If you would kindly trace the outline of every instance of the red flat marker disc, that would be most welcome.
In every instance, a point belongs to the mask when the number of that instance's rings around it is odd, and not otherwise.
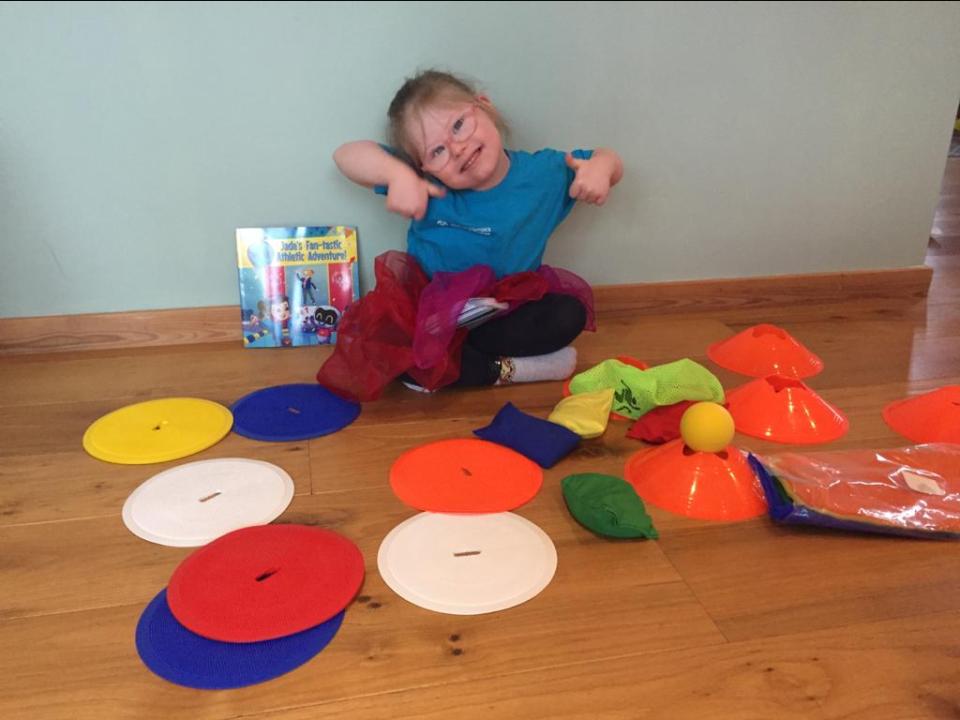
[[[492,513],[509,511],[531,500],[538,493],[543,481],[543,471],[538,465],[517,452],[498,444],[477,439],[454,439],[430,443],[408,451],[397,459],[390,470],[390,483],[394,492],[402,502],[422,511],[453,513]]]
[[[209,639],[227,642],[254,642],[284,637],[320,624],[343,610],[359,590],[364,576],[363,556],[354,543],[332,531],[300,525],[268,525],[241,529],[225,535],[188,556],[176,569],[168,586],[167,599],[172,613],[180,623],[193,632]]]

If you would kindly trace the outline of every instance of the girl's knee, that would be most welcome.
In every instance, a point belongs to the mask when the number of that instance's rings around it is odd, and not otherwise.
[[[570,336],[571,340],[580,334],[585,328],[587,319],[587,311],[583,304],[574,296],[557,294],[553,301],[552,316],[551,320],[555,323],[565,336]]]

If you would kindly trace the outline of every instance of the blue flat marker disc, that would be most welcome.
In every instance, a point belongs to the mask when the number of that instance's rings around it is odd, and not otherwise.
[[[321,624],[307,630],[278,639],[248,643],[234,643],[214,641],[199,636],[182,626],[170,612],[164,589],[149,604],[141,616],[136,629],[136,646],[141,659],[152,672],[175,684],[198,689],[227,689],[243,687],[270,680],[293,670],[317,655],[335,636],[344,618],[343,611]]]
[[[289,441],[309,439],[333,433],[349,425],[360,415],[360,404],[338,397],[319,384],[290,384],[265,388],[246,395],[231,407],[234,417],[234,432],[252,439],[264,441]]]

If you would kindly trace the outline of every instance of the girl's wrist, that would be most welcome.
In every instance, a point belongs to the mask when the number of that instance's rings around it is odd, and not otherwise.
[[[399,159],[391,158],[391,162],[387,165],[386,172],[387,176],[385,184],[389,186],[397,182],[408,181],[419,177],[415,171],[408,165]]]

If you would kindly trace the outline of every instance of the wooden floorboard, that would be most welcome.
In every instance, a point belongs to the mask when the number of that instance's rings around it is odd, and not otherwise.
[[[333,528],[356,542],[366,559],[366,582],[333,643],[309,663],[281,678],[241,690],[208,692],[174,686],[151,674],[137,657],[133,636],[139,614],[190,550],[152,545],[128,533],[119,515],[126,497],[146,478],[181,461],[149,466],[112,465],[87,456],[80,442],[91,421],[125,404],[165,396],[199,396],[227,404],[262,386],[311,381],[328,350],[249,351],[226,342],[3,356],[0,367],[0,718],[315,720],[325,718],[656,718],[716,720],[959,718],[960,544],[783,528],[763,517],[740,523],[710,523],[648,507],[661,535],[659,541],[615,542],[598,538],[571,519],[559,490],[562,477],[579,471],[621,475],[626,460],[645,446],[624,436],[627,424],[616,423],[544,474],[543,490],[517,512],[543,528],[557,544],[558,574],[544,592],[521,606],[489,615],[458,617],[421,610],[392,594],[376,572],[376,550],[388,531],[415,512],[396,499],[388,485],[389,466],[402,452],[434,439],[469,436],[507,402],[544,417],[562,396],[559,382],[423,395],[393,385],[346,430],[311,441],[269,444],[232,435],[193,458],[250,457],[278,464],[293,476],[297,496],[279,521]],[[823,358],[825,370],[805,382],[849,417],[848,435],[816,449],[880,448],[908,444],[885,424],[879,412],[887,402],[960,381],[960,160],[950,160],[926,262],[934,274],[926,298],[898,291],[859,293],[756,308],[746,299],[701,311],[695,301],[663,318],[615,308],[601,317],[599,331],[576,340],[581,370],[614,355],[629,354],[655,365],[688,356],[707,365],[729,390],[749,380],[708,363],[706,347],[758,322],[780,324]],[[763,455],[788,448],[738,434],[736,445]]]
[[[405,690],[385,696],[373,694],[343,702],[321,703],[253,716],[260,720],[322,720],[343,717],[360,717],[372,720],[405,719],[441,720],[452,716],[472,718],[600,718],[615,720],[726,720],[733,717],[739,720],[902,720],[906,718],[956,718],[960,688],[954,669],[956,652],[953,638],[960,629],[960,616],[955,613],[849,626],[844,632],[814,631],[768,639],[637,654],[501,676]]]

